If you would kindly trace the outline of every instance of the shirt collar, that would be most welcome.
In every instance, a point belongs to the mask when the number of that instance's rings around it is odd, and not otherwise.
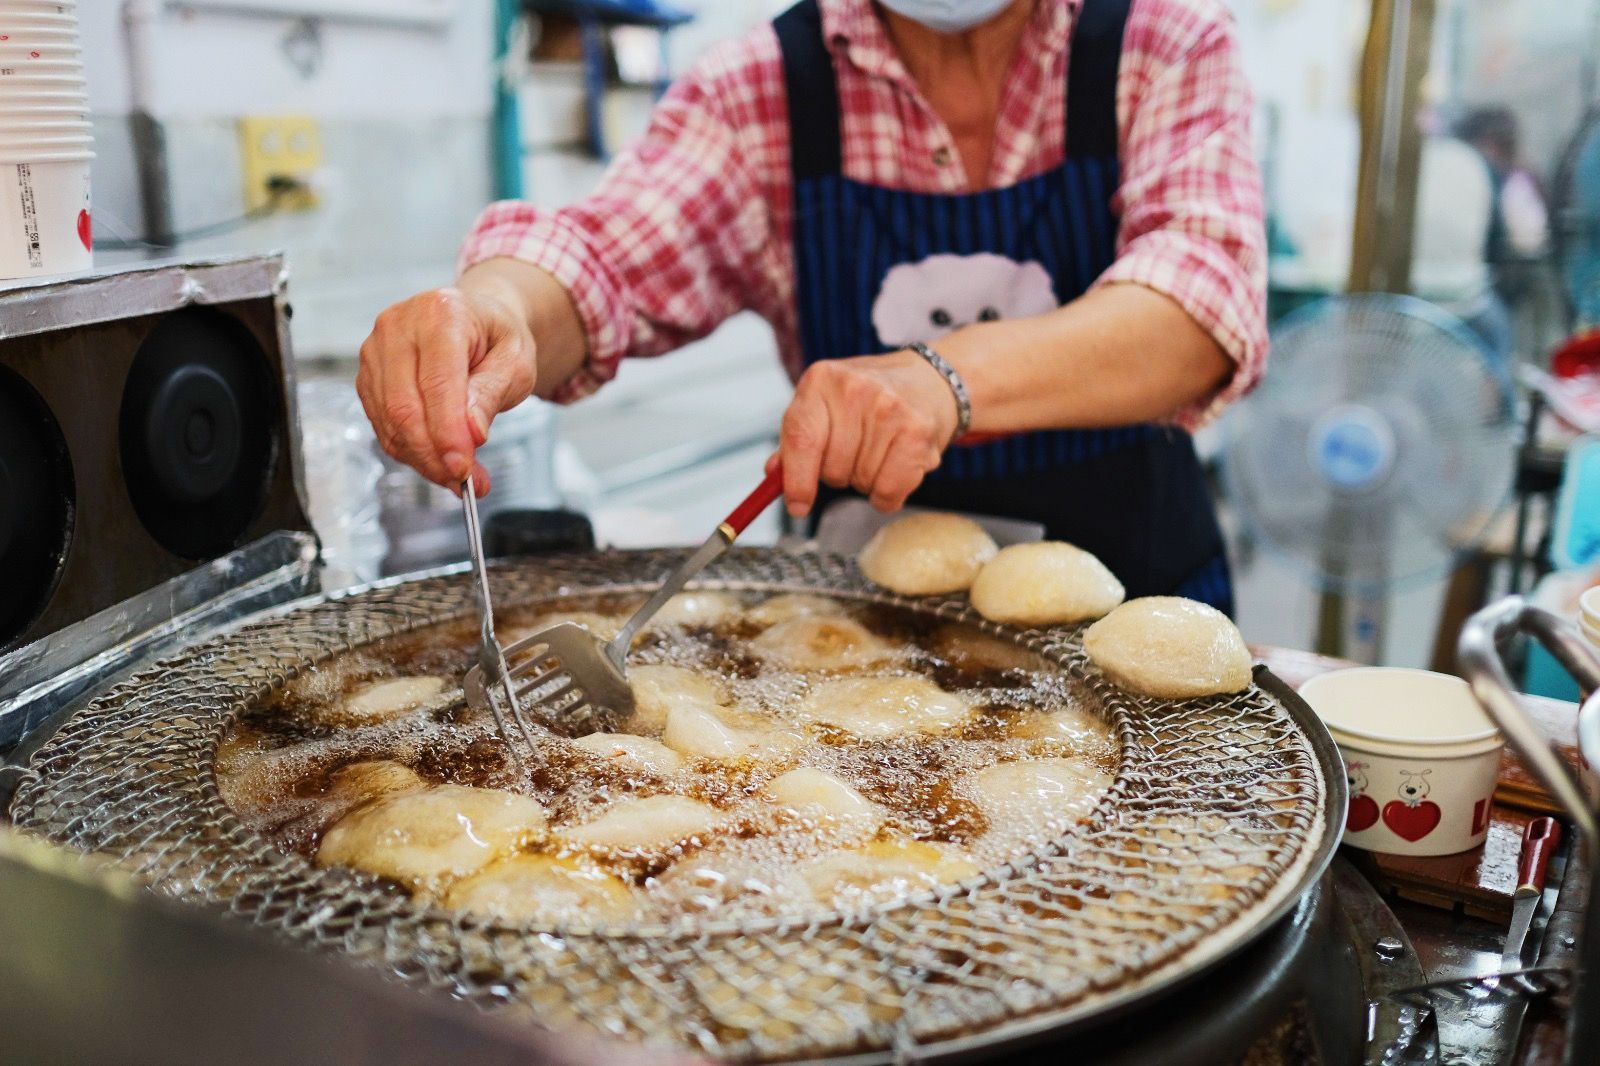
[[[889,37],[873,0],[821,0],[820,7],[825,44],[833,55],[842,57],[868,75],[896,79],[909,79],[908,75]],[[1066,53],[1076,16],[1085,0],[1038,0],[1020,47],[1031,52],[1038,63],[1045,66]]]

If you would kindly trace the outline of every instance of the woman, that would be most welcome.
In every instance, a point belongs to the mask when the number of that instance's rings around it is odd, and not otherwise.
[[[363,350],[358,387],[385,449],[440,484],[488,480],[472,457],[495,416],[533,393],[566,402],[608,381],[623,356],[659,354],[705,334],[732,313],[751,307],[770,321],[797,388],[779,435],[787,508],[799,517],[826,494],[852,488],[886,511],[907,503],[1032,519],[1103,558],[1134,594],[1175,593],[1232,606],[1222,542],[1187,429],[1251,387],[1266,361],[1262,207],[1248,130],[1250,102],[1221,0],[804,0],[771,24],[713,51],[666,95],[641,142],[617,160],[592,197],[556,213],[509,201],[489,207],[465,245],[457,286],[416,296],[381,313]]]

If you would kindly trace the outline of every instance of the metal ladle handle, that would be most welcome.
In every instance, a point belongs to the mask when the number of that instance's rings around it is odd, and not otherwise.
[[[1524,710],[1498,650],[1499,642],[1518,632],[1533,636],[1574,676],[1585,691],[1600,695],[1600,659],[1573,624],[1514,595],[1485,607],[1469,618],[1457,644],[1458,662],[1474,694],[1537,778],[1567,812],[1593,855],[1597,844],[1597,822],[1590,801],[1553,745],[1545,739]],[[1588,764],[1600,767],[1600,701],[1593,694],[1584,703],[1578,719],[1578,746]]]

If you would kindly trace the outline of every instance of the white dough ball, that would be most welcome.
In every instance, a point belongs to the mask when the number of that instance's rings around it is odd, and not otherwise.
[[[729,725],[713,712],[700,708],[684,706],[673,708],[668,714],[662,737],[665,745],[677,752],[693,757],[734,758],[749,752],[752,746],[751,739]]]
[[[1251,656],[1240,632],[1228,617],[1209,605],[1177,597],[1147,597],[1129,601],[1084,631],[1084,648],[1090,659],[1109,678],[1124,689],[1158,698],[1179,699],[1242,691],[1252,683]]]
[[[829,818],[875,824],[882,821],[882,813],[879,807],[846,782],[821,770],[811,767],[800,767],[776,777],[766,785],[766,791],[780,803],[802,814],[819,813]]]
[[[1024,712],[1013,721],[1009,731],[1012,736],[1024,739],[1049,740],[1067,743],[1079,748],[1100,751],[1112,742],[1111,726],[1095,716],[1073,708],[1051,712]]]
[[[956,883],[980,873],[979,869],[961,850],[949,845],[896,837],[888,840],[874,841],[860,848],[832,853],[807,864],[802,870],[802,876],[817,901],[837,906],[856,906],[887,900],[941,885]]]
[[[880,738],[915,732],[940,733],[959,725],[970,716],[971,707],[961,696],[945,691],[926,678],[911,676],[843,677],[816,685],[798,707],[797,713],[804,719],[835,727],[865,738]]]
[[[957,515],[931,512],[908,515],[881,528],[859,552],[858,561],[863,574],[876,584],[903,595],[931,595],[957,592],[968,589],[982,565],[994,557],[998,549],[992,538],[976,522]]]
[[[1061,758],[1047,758],[1000,763],[969,775],[966,784],[968,791],[990,822],[1006,831],[1025,829],[1036,833],[1057,831],[1087,817],[1111,783],[1110,775],[1086,761]]]
[[[658,774],[670,774],[682,768],[683,760],[678,752],[656,740],[624,733],[601,733],[597,732],[572,740],[574,746],[601,759],[629,763]]]
[[[686,706],[671,709],[661,739],[666,746],[685,756],[718,759],[728,759],[789,751],[805,742],[800,734],[774,727],[752,715],[739,715],[735,712]]]
[[[746,619],[760,626],[769,626],[799,618],[834,617],[848,614],[846,606],[838,600],[830,597],[801,593],[782,593],[764,600],[745,612]]]
[[[740,609],[739,599],[731,593],[716,591],[695,591],[680,593],[668,600],[648,624],[652,627],[697,625],[702,626],[715,625],[738,613]]]
[[[432,676],[394,678],[370,683],[357,688],[340,703],[340,717],[361,725],[382,722],[405,715],[442,693],[447,685],[444,678]]]
[[[561,858],[532,854],[518,854],[498,861],[486,868],[451,885],[441,901],[445,906],[509,924],[556,923],[600,923],[625,921],[636,913],[634,892],[623,881],[590,862],[568,857]]]
[[[1125,588],[1097,557],[1069,543],[1054,541],[1009,545],[983,566],[970,588],[971,605],[983,616],[993,621],[1032,627],[1067,623],[1100,617],[1123,601]]]
[[[895,648],[858,622],[847,617],[799,617],[771,626],[753,641],[753,648],[762,656],[788,668],[802,671],[855,669],[881,662],[893,656]]]
[[[344,864],[397,880],[415,889],[433,892],[452,880],[473,873],[537,835],[547,824],[542,806],[529,797],[501,790],[446,785],[419,791],[402,792],[379,799],[344,816],[324,835],[316,858],[323,865]]]
[[[628,676],[635,698],[635,708],[628,722],[631,729],[641,733],[660,733],[665,727],[670,712],[675,709],[684,708],[712,711],[723,703],[725,694],[720,684],[711,677],[682,667],[668,664],[647,664],[629,668]]]
[[[572,844],[622,851],[655,851],[668,849],[693,838],[703,840],[725,821],[724,815],[711,805],[683,796],[662,795],[636,799],[624,799],[613,804],[591,821],[564,829],[561,836]]]

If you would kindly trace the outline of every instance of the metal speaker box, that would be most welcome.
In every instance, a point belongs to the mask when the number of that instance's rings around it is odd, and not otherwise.
[[[166,625],[223,585],[237,586],[292,561],[307,569],[317,550],[304,500],[282,259],[267,256],[149,265],[53,280],[0,283],[0,662],[14,668],[0,684],[0,707],[26,680],[47,681],[67,650],[76,661]]]

